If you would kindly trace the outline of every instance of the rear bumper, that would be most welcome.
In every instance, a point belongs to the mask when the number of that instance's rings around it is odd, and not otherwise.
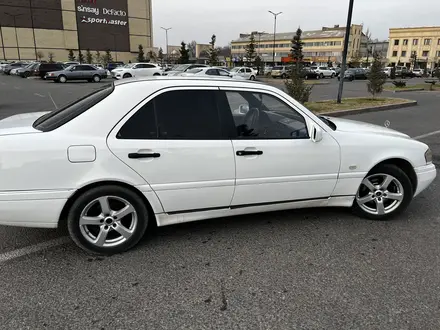
[[[21,191],[19,192],[0,192],[0,225],[42,228],[56,228],[63,208],[68,198],[74,191]]]
[[[417,176],[417,182],[418,180],[417,189],[415,193],[414,196],[416,196],[422,192],[424,190],[433,182],[436,177],[436,168],[434,164],[431,164],[427,165],[415,168],[415,172]]]

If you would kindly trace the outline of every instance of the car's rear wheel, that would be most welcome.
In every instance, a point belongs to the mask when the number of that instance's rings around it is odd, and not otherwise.
[[[282,79],[286,79],[287,77],[287,76],[284,72],[281,77]]]
[[[70,235],[74,242],[80,247],[86,251],[95,254],[106,255],[110,255],[126,251],[136,245],[143,236],[148,225],[149,216],[147,207],[142,199],[135,193],[129,189],[118,186],[109,185],[90,189],[78,197],[73,204],[68,214],[67,224]]]
[[[160,74],[158,73],[154,73],[153,76],[160,76]]]
[[[309,78],[310,77],[306,74],[304,77],[305,80],[308,80]]]
[[[369,173],[362,182],[356,195],[353,207],[354,212],[361,217],[376,220],[387,220],[397,215],[406,209],[413,197],[414,191],[410,180],[407,174],[395,165],[387,164],[378,166]]]
[[[255,76],[250,76],[250,80],[253,81],[256,79]]]
[[[67,77],[63,75],[61,75],[58,77],[58,81],[61,83],[66,83],[67,81]]]
[[[319,75],[322,80],[324,77],[323,73],[319,73],[321,74]]]
[[[30,72],[26,72],[28,71],[24,72],[24,78],[28,78],[30,76]]]
[[[97,83],[101,81],[101,77],[98,75],[94,75],[92,79],[93,81],[93,82]]]
[[[335,76],[334,72],[333,74],[332,72],[331,78],[334,78]]]
[[[127,73],[126,72],[123,76],[123,78],[130,78],[133,76],[131,74]]]

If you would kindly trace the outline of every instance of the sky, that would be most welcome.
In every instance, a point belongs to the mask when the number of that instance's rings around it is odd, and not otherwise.
[[[273,32],[274,17],[267,11],[283,12],[277,19],[277,32],[286,32],[295,31],[299,26],[304,30],[318,30],[323,26],[346,25],[349,0],[241,0],[151,0],[153,8],[153,37],[154,46],[165,48],[165,31],[159,27],[172,28],[168,33],[169,45],[179,45],[182,41],[189,42],[194,39],[199,43],[209,43],[212,34],[216,34],[218,47],[226,45],[232,40],[238,38],[240,33],[255,31]],[[364,32],[369,28],[373,38],[388,39],[388,31],[390,27],[400,27],[433,26],[440,25],[440,0],[424,0],[420,2],[412,0],[354,0],[353,24],[364,24]],[[423,8],[418,6],[423,3]]]

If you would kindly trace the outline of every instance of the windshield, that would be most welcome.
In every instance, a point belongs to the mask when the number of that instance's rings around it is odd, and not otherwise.
[[[241,69],[239,68],[233,68],[233,70],[232,68],[230,72],[237,72]]]
[[[184,71],[191,65],[179,65],[174,67],[173,66],[172,71]]]
[[[121,67],[126,68],[131,68],[136,64],[130,63],[132,64],[127,64],[123,66],[119,65],[117,66]]]
[[[281,66],[277,66],[273,67],[273,70],[281,70],[284,68]]]
[[[74,66],[75,65],[70,65],[66,67],[62,70],[67,70],[65,71],[71,70]]]
[[[199,68],[193,68],[195,69],[191,69],[187,71],[187,73],[191,73],[193,74],[201,72],[203,69]]]

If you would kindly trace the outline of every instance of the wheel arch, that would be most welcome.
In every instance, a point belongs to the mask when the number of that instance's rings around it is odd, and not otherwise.
[[[395,157],[396,158],[391,158],[383,160],[379,162],[370,169],[369,173],[379,166],[385,164],[394,165],[398,167],[405,172],[405,173],[409,178],[413,187],[413,192],[416,192],[418,183],[417,178],[413,165],[407,160],[403,158]]]
[[[109,185],[113,185],[125,188],[133,192],[137,195],[144,201],[147,208],[150,216],[155,220],[151,222],[156,226],[157,224],[157,220],[151,204],[145,195],[138,189],[127,183],[119,181],[106,180],[108,181],[101,181],[90,183],[84,186],[77,190],[69,197],[62,210],[59,217],[58,222],[58,227],[66,228],[67,224],[67,216],[70,209],[78,197],[86,191],[97,187]]]

